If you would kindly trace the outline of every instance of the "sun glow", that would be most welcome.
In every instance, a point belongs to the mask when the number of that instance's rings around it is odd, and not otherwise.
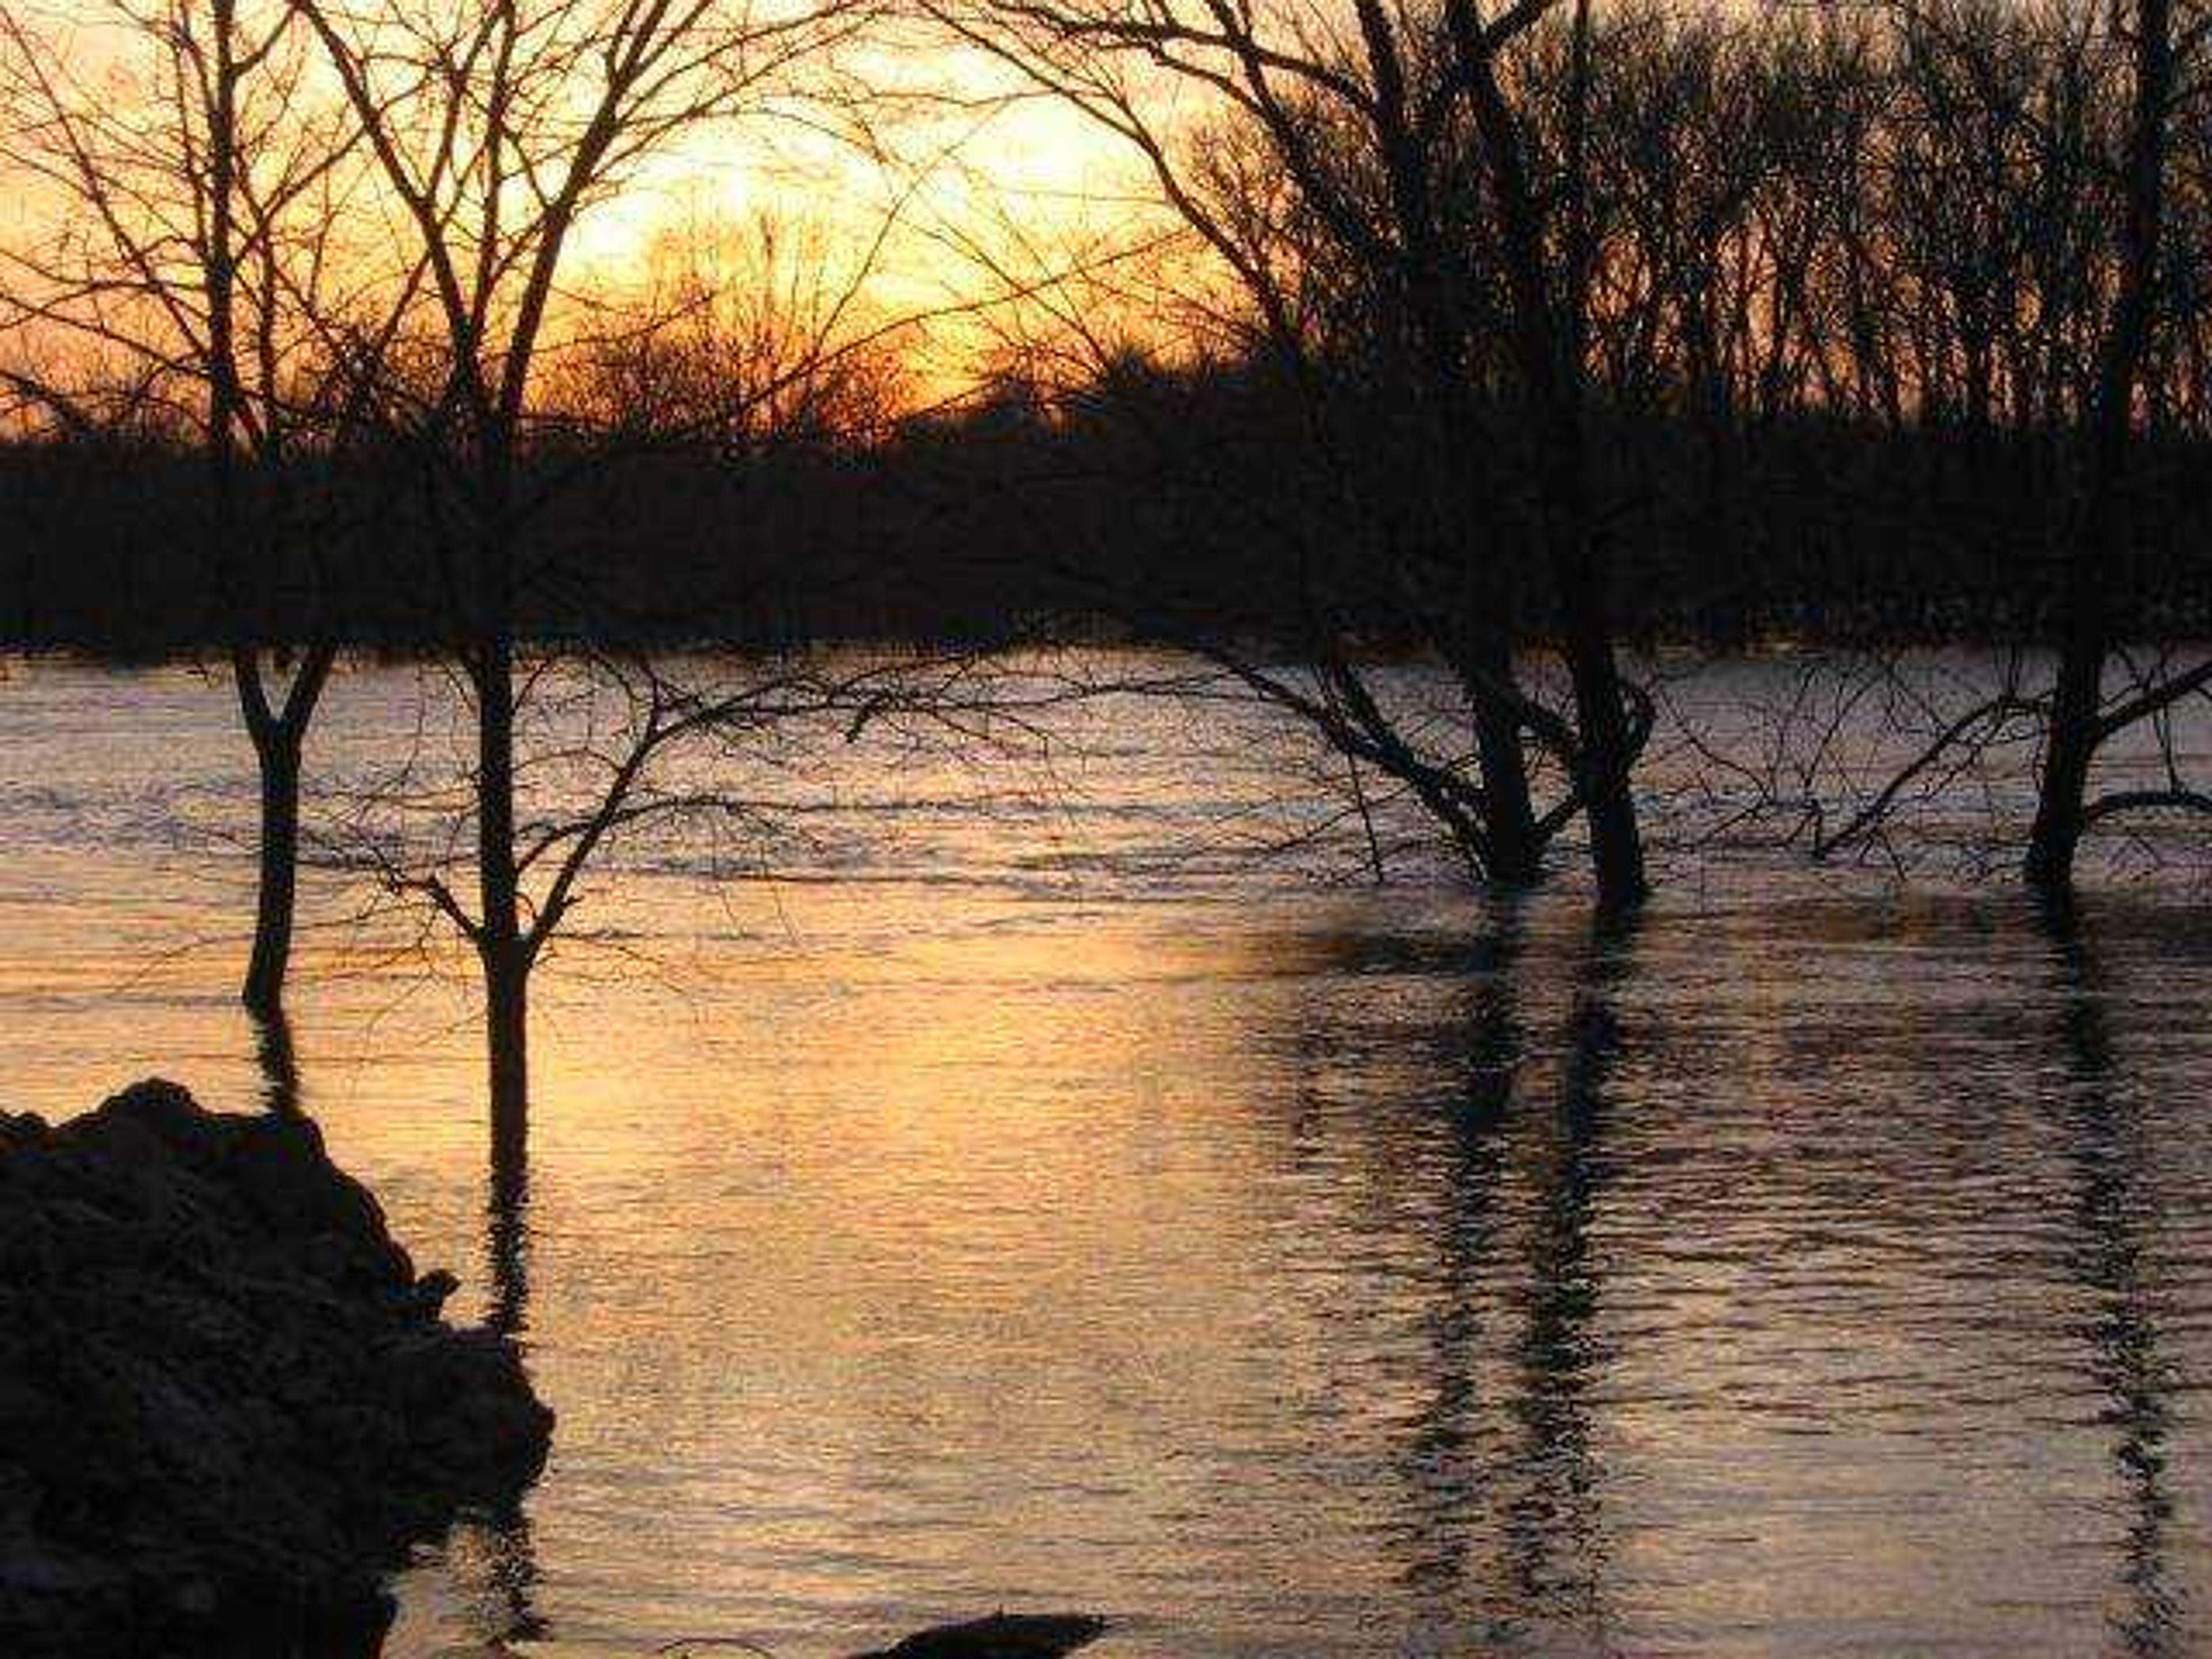
[[[1118,137],[1065,102],[1036,97],[976,52],[913,38],[841,46],[817,86],[762,97],[759,106],[676,127],[614,169],[567,228],[554,307],[572,319],[650,285],[674,249],[693,248],[769,224],[814,249],[848,331],[896,333],[916,358],[917,383],[939,395],[1069,307],[1068,280],[1121,271],[1169,238],[1141,159]],[[193,0],[153,9],[76,0],[11,18],[7,103],[17,117],[0,160],[11,186],[0,228],[9,314],[0,351],[112,355],[118,304],[175,313],[149,325],[162,332],[198,314],[199,279],[185,266],[206,187],[179,158],[197,151],[178,42],[208,27]],[[331,167],[324,218],[276,229],[320,261],[340,251],[332,227],[353,223],[353,260],[408,258],[409,218],[358,143]],[[90,162],[112,172],[137,243],[173,263],[159,277],[179,295],[86,303],[107,211],[63,152],[76,142],[51,117],[68,108],[96,140]],[[311,127],[326,136],[345,120],[339,86],[301,38],[287,81],[255,114],[261,151],[246,158],[258,191],[273,196],[299,163],[278,147]],[[270,39],[284,38],[283,8],[242,8]],[[520,176],[509,186],[509,227],[531,209]],[[1110,290],[1095,283],[1079,302],[1095,318]]]

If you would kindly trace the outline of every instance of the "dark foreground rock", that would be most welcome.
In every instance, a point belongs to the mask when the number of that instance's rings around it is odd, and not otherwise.
[[[1077,1613],[1010,1614],[1001,1612],[987,1618],[933,1627],[906,1637],[887,1649],[857,1656],[854,1659],[1057,1659],[1093,1642],[1105,1632],[1105,1621],[1092,1615]]]
[[[0,1113],[0,1655],[46,1656],[373,1652],[389,1612],[378,1577],[465,1507],[507,1504],[542,1467],[551,1425],[505,1339],[448,1327],[438,1311],[453,1281],[441,1273],[418,1278],[368,1191],[330,1164],[314,1126],[299,1119],[208,1114],[177,1085],[149,1081],[59,1127]]]

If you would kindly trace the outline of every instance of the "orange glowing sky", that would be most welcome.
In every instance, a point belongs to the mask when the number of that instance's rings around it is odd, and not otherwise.
[[[867,117],[873,154],[854,138],[850,113],[769,117],[700,127],[635,165],[619,192],[592,208],[574,227],[562,273],[568,291],[609,294],[646,281],[672,246],[767,220],[816,239],[837,287],[856,286],[866,327],[913,317],[923,381],[941,385],[1050,314],[1050,304],[994,305],[1012,289],[1029,289],[1052,273],[1109,263],[1115,250],[1156,246],[1165,231],[1143,161],[1119,138],[1067,105],[1023,93],[1009,76],[972,54],[927,46],[876,43],[848,76],[896,94]],[[143,96],[122,0],[57,0],[15,13],[46,35],[79,84]],[[49,247],[68,232],[70,210],[47,191],[13,187],[0,192],[0,246]]]

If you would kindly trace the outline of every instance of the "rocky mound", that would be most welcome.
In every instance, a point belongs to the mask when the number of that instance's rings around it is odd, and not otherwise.
[[[552,1417],[531,1392],[511,1342],[485,1332],[456,1330],[439,1317],[451,1276],[417,1276],[369,1193],[330,1163],[315,1127],[301,1119],[209,1114],[174,1084],[141,1084],[66,1125],[0,1114],[0,1652],[13,1656],[373,1651],[388,1613],[377,1576],[464,1508],[508,1503],[543,1465]]]

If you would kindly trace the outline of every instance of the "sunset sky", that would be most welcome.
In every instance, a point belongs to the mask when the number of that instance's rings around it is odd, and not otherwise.
[[[1037,95],[977,54],[911,42],[874,42],[834,64],[839,97],[848,100],[854,86],[890,93],[859,106],[799,98],[757,118],[700,127],[633,166],[619,191],[592,210],[573,232],[562,272],[568,290],[606,295],[643,284],[685,249],[769,221],[826,252],[824,284],[842,289],[861,279],[853,317],[866,327],[912,316],[924,383],[943,386],[998,350],[1015,312],[989,302],[1061,271],[1115,264],[1117,253],[1156,245],[1167,227],[1153,208],[1148,172],[1127,144],[1068,105]],[[147,100],[152,82],[144,38],[110,0],[60,0],[15,15],[52,46],[51,64],[116,107]],[[0,246],[50,251],[90,227],[77,208],[37,185],[12,186],[0,203]]]

